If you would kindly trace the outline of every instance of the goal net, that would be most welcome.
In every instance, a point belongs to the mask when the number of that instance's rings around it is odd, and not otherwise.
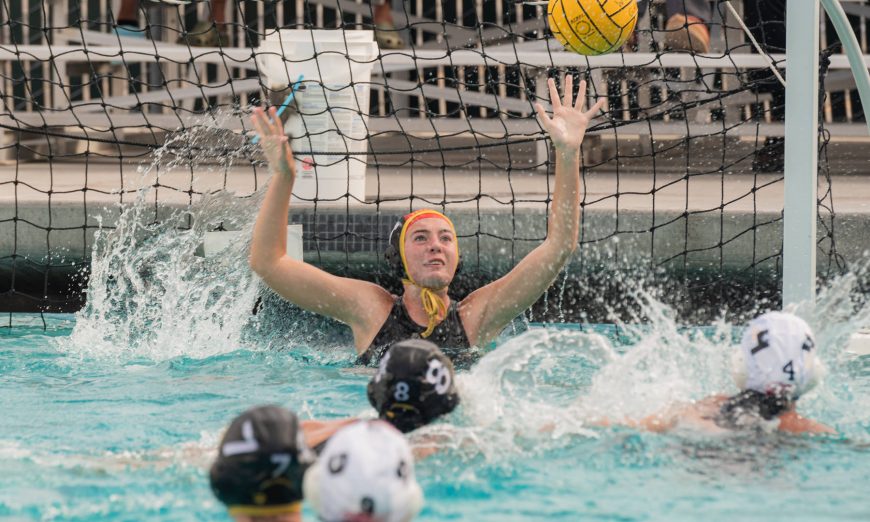
[[[654,3],[639,19],[634,40],[608,55],[588,57],[564,50],[547,27],[547,6],[506,0],[393,0],[390,23],[383,23],[383,7],[353,0],[100,2],[83,0],[0,0],[0,311],[71,311],[82,306],[95,231],[113,228],[123,208],[144,204],[149,223],[158,223],[173,210],[194,208],[207,196],[220,193],[240,202],[252,202],[270,177],[248,122],[251,108],[264,103],[280,106],[301,167],[289,222],[302,225],[305,259],[332,272],[398,287],[382,259],[388,235],[397,218],[412,209],[432,206],[455,218],[464,265],[455,287],[456,297],[503,274],[545,238],[548,206],[552,197],[554,157],[544,131],[535,119],[534,102],[549,106],[545,79],[572,74],[587,80],[589,99],[607,98],[605,113],[592,125],[582,148],[582,219],[578,250],[561,277],[528,315],[534,321],[603,322],[619,309],[637,283],[658,293],[687,322],[707,321],[724,313],[742,314],[763,303],[778,304],[781,284],[784,88],[774,72],[784,59],[784,22],[752,2],[731,1],[758,42],[758,49],[724,2],[711,2],[702,26],[710,40],[705,54],[676,48],[682,32],[699,39],[695,19],[674,26],[673,3]],[[842,141],[846,151],[862,131],[863,112],[845,75],[846,62],[826,51],[820,76],[826,95],[820,102],[819,259],[823,277],[845,270],[855,230],[836,226],[834,198],[837,174],[857,168],[848,154],[826,155],[828,148]],[[245,225],[221,220],[208,226],[227,230]]]

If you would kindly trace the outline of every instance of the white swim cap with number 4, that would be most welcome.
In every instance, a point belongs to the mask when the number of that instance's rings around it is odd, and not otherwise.
[[[377,420],[356,422],[342,429],[330,438],[316,464],[309,469],[304,479],[304,492],[306,501],[310,502],[322,522],[408,522],[418,514],[423,505],[423,493],[415,478],[413,456],[406,440],[398,430],[386,422]]]
[[[778,393],[785,392],[794,399],[811,390],[821,380],[825,369],[816,356],[817,351],[813,334],[807,323],[802,319],[792,314],[784,312],[768,312],[751,321],[743,336],[741,344],[734,355],[733,364],[733,373],[736,384],[742,390],[753,390],[764,393]]]

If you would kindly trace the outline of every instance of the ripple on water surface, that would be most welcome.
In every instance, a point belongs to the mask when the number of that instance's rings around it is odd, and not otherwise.
[[[613,415],[656,409],[661,401],[699,397],[720,388],[730,391],[723,352],[729,343],[713,335],[661,340],[662,332],[643,333],[632,347],[614,347],[606,336],[578,331],[534,329],[504,343],[458,379],[464,402],[448,419],[411,438],[419,443],[430,435],[444,438],[443,451],[419,464],[418,473],[428,499],[421,520],[647,520],[731,520],[763,517],[772,520],[867,519],[870,513],[860,485],[870,481],[869,357],[854,357],[834,368],[825,385],[801,407],[804,413],[834,425],[846,436],[829,440],[757,434],[714,438],[689,434],[656,435],[623,428],[601,429],[584,425],[584,416],[605,408]],[[5,408],[0,434],[0,516],[45,520],[211,520],[226,517],[208,492],[206,471],[223,427],[237,413],[258,402],[290,406],[304,417],[331,418],[349,415],[372,416],[363,391],[370,372],[351,368],[352,355],[322,355],[314,348],[300,347],[276,352],[236,347],[215,355],[149,358],[127,352],[121,357],[97,357],[71,349],[63,335],[72,328],[69,317],[49,318],[49,332],[17,330],[3,339],[0,390]]]

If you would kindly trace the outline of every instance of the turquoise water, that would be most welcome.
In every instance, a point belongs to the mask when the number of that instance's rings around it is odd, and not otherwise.
[[[865,493],[870,474],[870,357],[849,355],[837,346],[822,347],[831,372],[819,390],[801,400],[798,411],[837,427],[841,436],[821,439],[767,435],[712,437],[694,433],[648,434],[624,428],[604,429],[584,427],[584,418],[604,413],[614,417],[650,413],[674,401],[697,398],[716,391],[734,391],[727,370],[727,347],[739,331],[723,324],[698,332],[680,330],[653,313],[650,326],[622,331],[628,345],[597,334],[566,329],[533,329],[505,342],[458,379],[464,403],[451,417],[411,439],[418,445],[437,437],[442,451],[418,464],[417,473],[427,498],[421,520],[515,521],[542,520],[869,520],[870,509]],[[81,333],[94,331],[91,316],[48,315],[45,332],[39,317],[15,315],[13,328],[0,332],[0,401],[3,405],[0,446],[0,520],[229,520],[208,491],[206,471],[221,430],[234,415],[256,403],[276,403],[295,409],[302,417],[325,418],[372,414],[365,397],[366,371],[352,367],[349,349],[294,346],[276,350],[272,341],[230,341],[221,346],[178,338],[171,347],[163,337],[139,346],[100,345]],[[104,332],[100,339],[113,339],[114,332]]]
[[[235,415],[255,404],[274,403],[294,409],[303,419],[374,415],[364,395],[370,371],[356,368],[344,329],[293,310],[268,295],[255,317],[251,313],[262,290],[247,265],[247,243],[260,196],[247,199],[220,193],[206,197],[195,207],[154,220],[152,204],[144,194],[123,212],[114,230],[100,231],[95,238],[86,306],[79,314],[46,316],[46,329],[40,316],[13,315],[13,327],[0,329],[0,519],[86,521],[229,520],[208,489],[206,473],[222,430]],[[457,377],[463,404],[447,418],[412,435],[414,445],[437,444],[441,451],[418,464],[417,474],[428,500],[420,520],[509,521],[549,520],[562,521],[870,520],[870,505],[863,492],[870,481],[870,356],[855,356],[844,349],[850,333],[870,322],[870,306],[856,306],[857,277],[846,275],[821,292],[816,305],[797,310],[815,330],[819,354],[831,371],[823,384],[799,402],[799,412],[834,426],[841,435],[829,438],[784,437],[772,434],[713,437],[685,431],[663,435],[590,427],[588,419],[638,417],[655,413],[677,402],[736,391],[730,379],[729,347],[742,332],[724,321],[701,329],[680,328],[670,311],[640,289],[635,294],[638,326],[533,328],[524,333],[511,332],[475,366]],[[240,231],[240,239],[209,259],[195,255],[206,231],[219,226]]]

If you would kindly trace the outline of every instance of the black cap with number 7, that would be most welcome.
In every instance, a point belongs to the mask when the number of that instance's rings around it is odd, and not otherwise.
[[[301,508],[303,474],[314,459],[313,454],[305,444],[297,416],[289,410],[275,406],[260,406],[248,410],[232,421],[219,446],[217,458],[210,471],[211,488],[216,497],[227,506],[230,515],[269,516],[299,512]]]

